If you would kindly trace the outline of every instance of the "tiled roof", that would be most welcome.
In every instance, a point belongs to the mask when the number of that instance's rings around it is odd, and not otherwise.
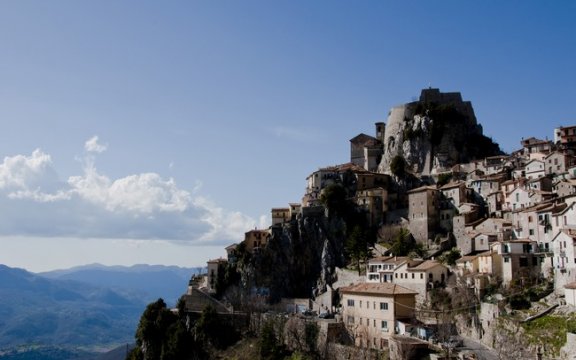
[[[425,271],[433,268],[437,266],[443,266],[441,263],[436,260],[425,260],[416,266],[412,267],[410,267],[406,270],[411,271]]]
[[[376,296],[381,295],[385,296],[417,294],[417,292],[398,285],[393,283],[359,283],[346,287],[340,288],[340,292],[344,294],[355,294],[374,295]]]

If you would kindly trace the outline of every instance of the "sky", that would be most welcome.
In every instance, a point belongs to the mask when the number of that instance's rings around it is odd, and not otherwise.
[[[485,134],[492,137],[507,153],[517,149],[522,137],[552,138],[554,127],[576,125],[576,21],[576,1],[508,1],[301,1],[151,1],[147,0],[91,1],[62,0],[54,1],[5,0],[0,6],[0,263],[37,272],[97,262],[107,265],[160,264],[194,267],[226,254],[223,247],[242,240],[245,231],[270,225],[270,209],[301,201],[307,176],[320,167],[349,162],[350,139],[360,133],[374,135],[374,123],[386,120],[390,107],[415,100],[422,89],[431,86],[446,92],[460,91],[464,99],[471,101]]]

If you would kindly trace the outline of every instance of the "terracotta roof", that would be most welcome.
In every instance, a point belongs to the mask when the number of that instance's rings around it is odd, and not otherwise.
[[[434,186],[422,186],[411,190],[407,192],[408,194],[413,193],[421,192],[427,190],[436,190],[438,189]]]
[[[455,182],[450,182],[446,184],[439,188],[442,189],[446,189],[451,188],[458,187],[462,185],[465,185],[465,182],[463,181],[459,181]]]
[[[425,271],[433,268],[437,266],[443,266],[441,263],[436,260],[425,260],[416,266],[412,267],[410,267],[406,270],[411,271]]]
[[[471,261],[477,258],[479,256],[477,255],[466,255],[468,256],[464,256],[457,260],[455,261],[458,263],[463,263],[469,261]]]
[[[369,262],[375,261],[376,262],[392,263],[397,264],[402,263],[409,260],[409,257],[403,256],[397,257],[399,256],[380,256],[382,257],[378,257],[370,259]]]
[[[340,292],[344,294],[360,294],[380,296],[407,295],[417,294],[417,292],[398,285],[393,283],[359,283],[346,287],[340,288]]]
[[[489,256],[493,254],[492,253],[489,249],[488,251],[485,251],[478,254],[475,256],[481,257],[485,256]]]

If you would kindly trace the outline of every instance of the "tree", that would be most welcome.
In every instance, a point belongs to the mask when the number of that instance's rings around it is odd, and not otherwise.
[[[130,360],[175,360],[198,359],[207,358],[200,345],[193,339],[192,335],[186,327],[185,320],[183,314],[176,315],[168,308],[162,298],[148,305],[141,317],[136,333],[136,339],[137,347],[131,351],[127,358]],[[179,302],[179,308],[184,308],[184,302],[182,298]]]
[[[212,346],[218,349],[223,349],[234,343],[239,337],[235,329],[224,321],[216,311],[215,308],[209,305],[210,306],[205,307],[195,325],[194,331],[198,340],[202,342],[206,346]]]
[[[324,188],[320,196],[320,200],[324,207],[328,209],[329,214],[341,214],[344,212],[346,205],[346,197],[347,197],[345,188],[340,184],[331,184]]]
[[[399,155],[396,155],[392,160],[390,164],[390,168],[393,174],[398,177],[400,178],[404,176],[405,174],[407,164],[406,161],[403,156]]]
[[[403,228],[398,232],[394,238],[389,250],[393,254],[397,256],[407,256],[411,254],[417,256],[421,257],[425,255],[425,250],[422,244],[417,243],[412,236],[408,230]]]
[[[284,346],[282,342],[277,335],[273,320],[267,320],[263,325],[260,332],[260,354],[262,359],[267,359],[271,360],[278,359],[282,359],[284,356]]]
[[[460,250],[455,247],[441,255],[440,259],[439,260],[444,263],[448,265],[455,265],[457,260],[461,257]]]
[[[361,265],[362,262],[366,262],[372,255],[369,245],[368,235],[366,231],[359,225],[355,225],[350,233],[347,238],[345,246],[346,251],[351,260],[356,263],[356,266],[358,271],[358,275],[361,275],[361,269],[363,268]]]

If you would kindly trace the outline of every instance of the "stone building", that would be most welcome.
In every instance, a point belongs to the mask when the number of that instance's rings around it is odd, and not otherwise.
[[[356,165],[363,167],[366,171],[376,171],[382,156],[383,151],[382,142],[376,138],[365,134],[360,134],[350,140],[351,150],[351,162]]]
[[[440,193],[434,186],[424,186],[409,191],[408,194],[409,207],[408,211],[409,229],[412,235],[418,242],[426,244],[434,238],[439,225],[439,215]]]

